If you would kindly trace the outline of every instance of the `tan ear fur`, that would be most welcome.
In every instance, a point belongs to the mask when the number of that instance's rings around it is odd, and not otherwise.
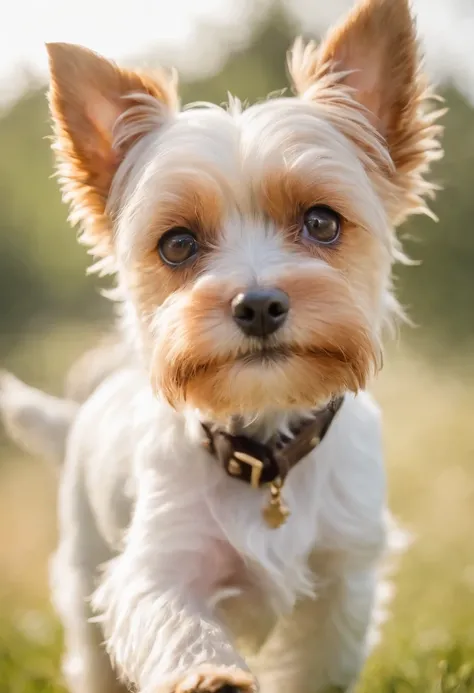
[[[178,105],[175,81],[161,73],[150,75],[120,68],[111,62],[84,47],[61,43],[47,44],[51,75],[49,101],[54,127],[54,148],[57,159],[59,176],[65,199],[71,206],[71,220],[82,225],[81,241],[90,246],[94,255],[104,257],[112,253],[111,223],[106,210],[107,200],[114,174],[130,147],[149,130],[158,127]],[[119,132],[117,125],[128,120],[128,133]]]
[[[305,99],[323,99],[329,94],[328,85],[332,86],[347,101],[347,94],[359,106],[369,122],[385,140],[395,168],[396,182],[406,189],[406,193],[415,192],[415,197],[430,191],[427,185],[424,192],[421,177],[430,162],[443,156],[438,140],[442,130],[435,122],[442,112],[426,113],[425,104],[432,96],[421,70],[415,23],[411,14],[408,0],[362,0],[353,9],[341,24],[333,29],[318,48],[312,42],[305,46],[301,40],[297,41],[289,57],[289,70],[296,92]],[[413,197],[413,206],[417,206]]]

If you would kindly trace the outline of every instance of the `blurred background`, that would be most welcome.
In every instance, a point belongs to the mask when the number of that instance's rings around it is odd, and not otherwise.
[[[361,689],[369,693],[474,691],[474,251],[474,0],[413,0],[427,69],[450,108],[445,121],[445,159],[434,168],[434,178],[444,189],[433,206],[440,223],[418,217],[400,229],[408,254],[421,265],[397,270],[397,290],[416,327],[402,329],[401,338],[389,346],[384,370],[374,389],[385,410],[385,430],[391,505],[402,524],[415,535],[396,575],[393,614],[368,665]],[[60,394],[66,369],[87,348],[94,345],[111,323],[111,306],[100,296],[98,279],[84,277],[88,259],[68,226],[52,171],[45,87],[47,78],[44,40],[79,42],[128,65],[176,65],[181,73],[183,103],[196,100],[226,101],[228,91],[251,102],[286,86],[285,54],[296,33],[317,37],[352,4],[350,0],[178,0],[171,2],[144,0],[83,0],[79,3],[62,0],[14,0],[0,29],[0,366],[10,369],[32,384]],[[21,454],[0,435],[0,693],[62,690],[58,666],[61,632],[48,604],[47,559],[55,540],[55,474],[44,464]]]

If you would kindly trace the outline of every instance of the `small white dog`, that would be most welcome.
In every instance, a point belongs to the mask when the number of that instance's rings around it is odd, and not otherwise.
[[[174,79],[163,74],[148,75],[122,69],[84,48],[63,44],[49,45],[52,81],[50,95],[60,180],[84,241],[99,260],[95,268],[116,275],[124,347],[118,362],[111,352],[84,402],[58,400],[33,390],[8,375],[3,378],[2,410],[8,427],[17,439],[39,452],[66,459],[60,489],[60,544],[53,565],[52,594],[66,631],[66,678],[74,693],[115,693],[131,687],[141,693],[207,693],[260,690],[270,693],[323,691],[330,685],[352,690],[368,651],[379,563],[387,537],[380,415],[363,388],[380,363],[382,326],[399,311],[391,290],[391,267],[402,255],[393,229],[411,213],[428,212],[422,199],[434,190],[424,178],[431,162],[440,156],[438,114],[424,112],[429,93],[420,70],[414,25],[407,0],[365,0],[317,47],[297,41],[288,61],[295,97],[270,99],[244,110],[235,99],[227,109],[197,105],[180,111]]]

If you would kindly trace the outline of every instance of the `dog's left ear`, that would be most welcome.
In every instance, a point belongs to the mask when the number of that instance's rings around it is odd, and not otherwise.
[[[49,99],[55,134],[54,148],[58,162],[59,176],[65,199],[71,206],[71,220],[82,225],[81,240],[90,247],[93,254],[99,257],[111,257],[113,253],[112,227],[107,208],[108,198],[115,173],[131,147],[142,137],[154,129],[158,130],[177,107],[178,100],[175,81],[163,74],[150,75],[120,68],[110,61],[83,47],[70,44],[56,43],[47,45],[51,77]]]
[[[305,46],[299,39],[289,57],[289,71],[297,94],[305,99],[322,100],[340,86],[350,87],[352,99],[363,107],[363,112],[387,143],[390,155],[397,171],[404,175],[416,172],[420,174],[428,162],[439,156],[438,136],[440,128],[433,125],[434,118],[423,113],[423,102],[427,97],[426,82],[420,69],[415,26],[408,0],[361,0],[340,24],[333,29],[318,48],[312,42]]]

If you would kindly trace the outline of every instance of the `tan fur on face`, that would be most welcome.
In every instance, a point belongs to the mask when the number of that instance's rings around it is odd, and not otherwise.
[[[365,315],[358,306],[348,284],[340,274],[323,265],[316,269],[296,262],[285,272],[279,272],[276,285],[289,295],[291,307],[287,325],[266,345],[280,352],[281,358],[267,361],[258,357],[263,347],[259,340],[246,340],[232,321],[230,305],[232,298],[244,288],[223,279],[208,279],[198,283],[193,289],[179,293],[165,303],[157,318],[153,379],[157,387],[175,407],[185,403],[212,412],[214,416],[224,416],[233,412],[251,413],[269,407],[289,408],[315,405],[315,399],[323,401],[333,393],[363,388],[370,374],[377,366],[378,350]]]
[[[126,269],[127,284],[139,308],[140,314],[148,325],[155,311],[169,295],[188,286],[195,278],[201,268],[203,256],[211,248],[216,246],[224,218],[223,201],[216,188],[198,181],[193,177],[178,176],[174,181],[171,175],[167,182],[166,194],[160,202],[146,232],[141,240],[142,247],[132,249],[133,259]],[[160,258],[158,248],[159,239],[168,231],[179,226],[192,231],[199,240],[201,251],[199,259],[182,268],[169,267]]]
[[[390,261],[389,249],[384,247],[374,236],[374,230],[357,224],[357,215],[346,196],[334,184],[318,180],[315,184],[310,176],[306,177],[285,171],[265,176],[257,188],[257,194],[260,206],[282,232],[287,234],[289,246],[293,249],[300,249],[301,253],[320,258],[341,272],[348,279],[350,283],[359,287],[359,298],[365,305],[375,309],[378,300],[377,289]],[[327,246],[301,241],[300,236],[305,211],[316,205],[328,206],[341,216],[341,232],[339,240],[334,246]]]
[[[290,237],[294,238],[294,231],[300,229],[304,213],[312,207],[319,205],[326,206],[337,212],[350,225],[361,221],[344,192],[335,180],[315,180],[303,170],[299,171],[287,170],[283,167],[266,174],[255,186],[255,190],[258,202],[258,206],[275,224],[280,230],[289,232]]]
[[[93,249],[94,254],[102,257],[113,253],[111,221],[106,212],[107,200],[113,178],[127,151],[146,130],[142,126],[143,110],[139,108],[145,95],[154,99],[155,115],[154,127],[164,116],[160,109],[174,109],[178,103],[174,83],[163,74],[148,75],[120,68],[85,48],[68,44],[54,43],[47,46],[50,60],[51,82],[49,98],[55,131],[54,148],[58,163],[58,172],[65,199],[72,207],[71,221],[82,223],[82,241]],[[115,129],[120,117],[123,124],[128,112],[128,130],[133,129],[133,137],[115,139]]]

